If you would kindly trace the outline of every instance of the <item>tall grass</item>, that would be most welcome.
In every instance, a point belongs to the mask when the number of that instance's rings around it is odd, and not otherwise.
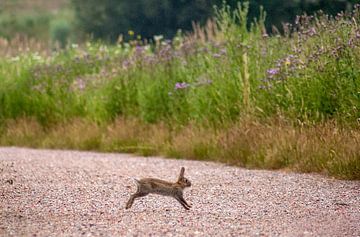
[[[191,124],[175,129],[164,124],[148,124],[136,119],[125,119],[119,117],[111,123],[101,124],[85,119],[74,119],[45,128],[34,119],[20,119],[7,121],[6,128],[1,131],[0,144],[10,146],[14,145],[41,148],[51,148],[91,150],[110,152],[129,152],[147,156],[152,155],[161,155],[169,157],[216,161],[249,168],[276,169],[290,170],[302,172],[314,172],[346,179],[360,179],[360,130],[345,128],[333,121],[310,126],[293,126],[290,121],[270,119],[261,120],[251,117],[242,119],[228,127],[223,129],[199,126]]]
[[[357,6],[351,13],[341,13],[334,18],[326,15],[308,16],[299,16],[294,25],[285,25],[285,35],[268,34],[264,28],[265,13],[261,11],[260,17],[249,25],[247,19],[248,3],[243,3],[234,11],[225,6],[217,10],[216,20],[208,23],[207,28],[196,28],[195,34],[186,36],[179,34],[170,42],[157,35],[151,43],[138,40],[134,35],[133,40],[112,45],[90,42],[80,45],[70,45],[64,50],[51,53],[43,51],[35,52],[19,48],[16,55],[13,50],[0,59],[0,121],[2,133],[1,144],[91,149],[99,149],[109,151],[143,151],[147,154],[165,154],[173,156],[219,160],[249,167],[274,168],[290,168],[302,171],[324,172],[343,177],[358,178],[360,158],[358,150],[359,144],[360,67],[358,63],[360,55],[360,11]],[[9,42],[3,39],[0,43],[0,52],[7,52]],[[36,127],[34,135],[27,130],[27,120]],[[278,123],[267,122],[279,119],[286,122],[285,128]],[[65,134],[70,134],[67,139],[57,140]],[[122,126],[117,126],[120,117],[123,122]],[[319,130],[326,138],[316,134]]]
[[[44,1],[35,1],[33,0],[29,1],[25,0],[21,1],[3,0],[0,4],[0,37],[11,39],[20,35],[23,37],[40,39],[41,41],[60,40],[65,36],[70,33],[70,26],[73,18],[72,10],[66,7],[67,0],[63,1],[62,0],[54,2]],[[66,34],[61,35],[56,32],[62,31]]]

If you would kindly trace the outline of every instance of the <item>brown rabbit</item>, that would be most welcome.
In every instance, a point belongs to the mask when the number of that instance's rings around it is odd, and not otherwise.
[[[135,199],[136,198],[143,197],[151,193],[156,194],[173,197],[187,210],[189,210],[191,206],[184,200],[183,195],[183,191],[186,187],[190,187],[191,183],[188,179],[184,177],[185,168],[182,166],[177,182],[174,183],[152,178],[147,178],[139,180],[135,179],[137,183],[137,189],[136,193],[132,194],[129,199],[126,205],[126,209],[129,209],[132,205]]]

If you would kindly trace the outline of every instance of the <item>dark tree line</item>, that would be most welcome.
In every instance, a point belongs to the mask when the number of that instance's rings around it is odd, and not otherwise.
[[[178,29],[186,30],[191,30],[192,25],[192,21],[203,23],[214,14],[214,5],[221,5],[224,0],[118,0],[71,0],[75,9],[78,29],[84,33],[89,34],[96,38],[112,40],[116,40],[120,34],[126,35],[129,29],[144,37],[151,37],[154,35],[162,34],[166,37],[172,37]],[[335,14],[343,10],[348,10],[352,8],[353,4],[360,2],[360,0],[272,0],[250,0],[250,6],[249,19],[252,19],[258,15],[261,4],[267,13],[267,25],[269,29],[273,24],[279,28],[283,22],[294,22],[295,16],[305,12],[310,14],[321,9],[325,12],[331,14]],[[225,2],[230,6],[235,7],[238,1],[234,0],[229,0]]]

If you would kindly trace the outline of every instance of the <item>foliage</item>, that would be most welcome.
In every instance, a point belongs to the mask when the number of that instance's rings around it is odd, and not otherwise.
[[[89,33],[95,38],[99,38],[117,40],[119,35],[126,35],[129,30],[148,38],[158,34],[163,34],[168,37],[174,35],[178,29],[191,30],[191,21],[197,21],[204,22],[210,16],[212,7],[217,2],[213,0],[184,0],[180,1],[164,0],[146,0],[120,1],[108,0],[100,2],[93,0],[72,0],[76,14],[79,26],[79,30]]]
[[[320,10],[327,14],[331,15],[335,15],[341,11],[351,11],[354,4],[359,2],[356,0],[300,0],[302,1],[294,0],[290,0],[286,1],[282,0],[252,0],[251,3],[250,14],[250,20],[253,17],[257,17],[259,6],[263,6],[268,16],[267,27],[269,31],[273,25],[280,30],[282,29],[282,24],[289,23],[294,23],[296,15],[302,15],[305,13],[311,15]]]
[[[163,35],[167,38],[174,36],[179,28],[184,31],[190,31],[192,28],[192,22],[198,22],[203,25],[207,19],[214,16],[213,6],[220,6],[225,1],[232,9],[236,8],[240,1],[236,0],[182,0],[178,1],[166,0],[135,0],[131,1],[119,0],[106,0],[101,2],[94,0],[72,0],[76,15],[78,26],[78,30],[90,35],[97,39],[109,39],[115,42],[120,35],[127,36],[127,32],[130,30],[146,38],[150,38],[154,35]],[[310,1],[284,0],[250,0],[249,16],[249,20],[260,17],[258,10],[261,5],[268,13],[267,29],[270,30],[274,26],[281,30],[283,23],[294,21],[296,15],[300,15],[305,12],[311,14],[320,9],[329,14],[335,15],[342,10],[350,10],[356,1],[330,0],[314,0]]]
[[[46,132],[80,118],[103,127],[110,126],[110,131],[96,133],[83,144],[84,148],[101,147],[103,134],[114,133],[114,140],[107,143],[105,150],[122,150],[126,139],[115,141],[119,127],[112,131],[111,125],[119,119],[134,120],[145,127],[135,125],[132,129],[145,130],[153,124],[165,127],[166,132],[161,135],[161,149],[142,140],[130,139],[126,146],[136,151],[138,146],[146,146],[146,152],[157,152],[195,158],[211,158],[220,157],[224,162],[228,156],[232,163],[253,167],[280,168],[301,166],[300,170],[321,171],[326,168],[327,172],[350,172],[353,178],[359,166],[358,161],[358,146],[358,124],[360,116],[360,67],[358,63],[360,58],[360,9],[356,6],[350,14],[340,14],[335,18],[324,14],[313,17],[304,15],[298,17],[295,24],[284,29],[287,34],[270,36],[266,33],[264,21],[265,13],[261,12],[261,17],[247,26],[248,4],[244,3],[234,11],[225,5],[217,10],[216,23],[208,24],[207,28],[198,28],[194,35],[186,36],[179,34],[171,41],[156,36],[152,44],[138,39],[111,45],[89,42],[82,46],[74,44],[68,46],[65,50],[51,53],[43,52],[20,51],[24,46],[18,47],[20,54],[0,57],[0,130],[10,121],[16,121],[22,118],[30,118]],[[266,121],[278,118],[285,120],[290,128],[279,143],[275,142],[278,134],[270,131],[262,137],[250,129],[242,131],[240,120],[251,117],[255,121]],[[196,135],[189,138],[191,142],[189,153],[174,140],[188,128]],[[324,131],[330,139],[326,142],[311,129],[334,122],[336,126]],[[335,135],[341,128],[355,134],[346,139],[343,131],[344,144],[339,148],[335,146],[340,142]],[[296,139],[304,127],[310,132],[300,144]],[[8,48],[8,41],[0,41],[0,47]],[[315,137],[310,144],[304,144],[307,138]],[[253,139],[247,140],[246,134],[253,134]],[[306,163],[301,163],[302,156],[307,156]],[[261,145],[251,145],[257,141],[261,141]],[[73,147],[79,147],[69,138]],[[268,138],[275,143],[266,143]],[[153,133],[149,132],[149,141]],[[235,128],[235,135],[230,131]]]
[[[331,121],[313,126],[299,126],[295,127],[284,120],[259,120],[255,118],[243,118],[231,126],[217,130],[195,126],[190,124],[178,130],[160,123],[156,124],[146,124],[135,119],[128,119],[118,118],[111,123],[98,123],[84,119],[73,119],[45,129],[35,119],[20,119],[7,121],[5,130],[0,133],[0,145],[11,146],[23,146],[41,148],[92,150],[108,152],[122,152],[135,153],[146,156],[161,155],[169,157],[204,160],[210,160],[250,168],[273,169],[283,169],[301,172],[314,172],[338,178],[360,180],[360,130],[345,128]]]
[[[111,46],[89,43],[83,49],[75,45],[67,50],[45,58],[37,54],[25,54],[12,59],[2,59],[0,74],[2,97],[2,108],[7,108],[0,116],[4,118],[23,115],[41,118],[94,115],[90,113],[95,105],[102,115],[95,115],[102,119],[110,119],[120,116],[136,116],[147,122],[170,121],[185,124],[190,121],[209,122],[214,124],[235,121],[243,113],[254,113],[260,116],[270,116],[280,113],[290,118],[307,122],[335,119],[355,123],[359,116],[359,70],[358,66],[360,33],[357,28],[359,19],[357,7],[352,15],[338,15],[336,19],[323,15],[315,18],[304,15],[299,17],[296,24],[289,31],[289,36],[279,37],[268,37],[264,28],[264,17],[252,23],[250,28],[246,27],[248,4],[242,4],[235,12],[226,6],[217,10],[217,32],[204,42],[192,37],[188,38],[178,35],[172,42],[156,38],[156,44],[147,44],[138,40]]]
[[[50,35],[53,42],[58,43],[60,44],[61,48],[65,48],[65,47],[67,44],[72,30],[70,25],[68,21],[64,19],[57,19],[53,21],[52,21],[50,25]]]
[[[57,30],[60,34],[60,28],[66,31],[73,22],[72,10],[66,7],[66,2],[69,0],[47,1],[35,1],[31,0],[27,1],[22,1],[2,0],[0,4],[0,37],[5,38],[10,40],[20,36],[30,39],[37,39],[38,41],[47,42],[54,37]]]
[[[36,37],[40,39],[46,38],[47,30],[49,26],[50,18],[50,14],[41,14],[33,13],[20,15],[16,15],[4,13],[0,14],[0,37],[11,38],[18,34],[29,37]]]
[[[214,6],[220,6],[224,0],[181,0],[177,1],[167,0],[135,0],[131,1],[119,0],[107,0],[103,1],[85,0],[37,1],[30,0],[25,2],[6,0],[0,3],[0,36],[7,38],[12,38],[19,34],[46,41],[50,39],[59,41],[60,31],[69,32],[69,25],[76,26],[76,30],[72,31],[70,38],[77,41],[81,41],[89,36],[98,39],[116,41],[121,34],[126,39],[130,39],[136,36],[149,39],[154,35],[163,35],[167,38],[172,38],[179,29],[186,32],[193,29],[193,21],[204,25],[208,19],[214,17]],[[311,14],[320,9],[328,14],[334,15],[343,10],[351,10],[352,6],[359,1],[353,0],[292,0],[288,1],[282,0],[250,0],[248,16],[249,22],[255,18],[259,18],[259,9],[262,5],[268,14],[266,25],[268,32],[277,31],[282,31],[282,24],[286,22],[293,23],[296,15],[300,15],[304,13]],[[225,2],[233,9],[237,7],[239,0],[226,0]],[[69,11],[75,15],[76,21],[72,15],[68,15]],[[129,31],[134,32],[136,35],[128,35]],[[63,13],[67,14],[64,19]],[[71,5],[65,4],[69,1]]]

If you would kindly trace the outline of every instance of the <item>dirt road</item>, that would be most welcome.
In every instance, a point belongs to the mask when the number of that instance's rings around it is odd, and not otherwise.
[[[260,236],[360,236],[360,181],[343,181],[327,178],[317,175],[308,175],[280,172],[249,170],[206,162],[137,157],[128,155],[69,151],[38,150],[15,148],[0,148],[0,236],[150,236]],[[185,199],[194,206],[188,212],[173,198],[151,195],[136,201],[130,210],[125,210],[125,204],[131,192],[135,191],[135,185],[131,177],[154,177],[175,181],[181,166],[186,167],[185,176],[192,180],[192,187],[184,193]]]

